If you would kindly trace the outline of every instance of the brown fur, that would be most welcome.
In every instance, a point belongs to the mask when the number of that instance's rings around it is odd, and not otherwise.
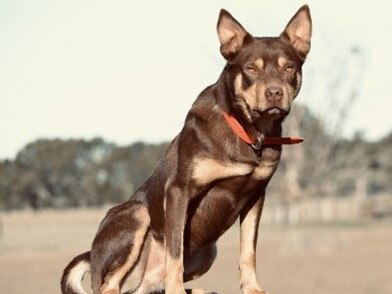
[[[148,293],[164,289],[167,294],[185,293],[183,283],[205,273],[211,267],[216,255],[215,241],[240,217],[241,221],[241,252],[240,257],[241,287],[244,293],[263,293],[256,276],[255,259],[258,227],[264,201],[265,189],[277,167],[281,154],[282,146],[263,146],[262,141],[265,136],[281,136],[283,120],[290,111],[292,103],[301,86],[301,67],[310,48],[311,24],[309,9],[305,5],[293,17],[280,37],[257,38],[252,36],[225,10],[221,11],[218,23],[218,34],[221,45],[221,52],[227,63],[218,81],[204,90],[194,103],[186,118],[184,127],[168,148],[150,177],[128,201],[111,209],[102,222],[95,238],[89,255],[83,255],[80,259],[91,262],[93,293],[118,293],[126,280],[130,281],[130,293]],[[223,117],[223,111],[233,115],[257,144],[249,145],[241,140],[229,127]],[[66,268],[62,282],[62,293],[73,293],[68,286],[72,278],[67,275],[81,261],[77,259]],[[204,293],[200,290],[193,292]]]

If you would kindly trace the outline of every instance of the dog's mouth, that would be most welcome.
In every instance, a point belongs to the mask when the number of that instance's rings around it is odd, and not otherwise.
[[[270,115],[281,116],[286,116],[288,113],[288,111],[284,109],[277,107],[272,107],[268,109],[267,108],[266,113]]]
[[[279,107],[273,106],[275,107],[271,107],[264,110],[254,110],[252,111],[254,116],[259,117],[268,116],[283,117],[287,116],[289,113],[289,111],[285,109]]]

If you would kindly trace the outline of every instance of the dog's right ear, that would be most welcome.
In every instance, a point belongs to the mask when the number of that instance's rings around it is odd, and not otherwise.
[[[238,21],[233,18],[229,12],[224,9],[221,9],[217,26],[217,30],[220,43],[221,43],[220,50],[221,53],[228,61],[234,58],[240,50],[243,45],[245,39],[249,34],[242,26]]]

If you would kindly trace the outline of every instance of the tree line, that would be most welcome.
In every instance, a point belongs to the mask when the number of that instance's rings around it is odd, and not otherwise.
[[[124,201],[135,191],[152,172],[157,162],[167,146],[167,142],[156,144],[139,142],[126,146],[118,146],[101,138],[96,138],[91,140],[75,139],[64,140],[58,139],[40,139],[32,142],[19,151],[15,159],[0,161],[0,210],[82,207],[100,206],[108,203],[112,204]],[[351,139],[339,138],[328,132],[322,122],[311,114],[306,107],[297,107],[285,124],[285,130],[290,135],[302,135],[306,141],[300,145],[284,147],[281,164],[268,189],[272,201],[289,203],[305,197],[345,197],[361,195],[367,197],[382,194],[392,195],[392,152],[392,133],[376,142],[368,142],[358,135]]]

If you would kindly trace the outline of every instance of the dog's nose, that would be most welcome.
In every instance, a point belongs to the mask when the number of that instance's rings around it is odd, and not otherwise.
[[[283,90],[281,87],[277,86],[270,86],[272,87],[268,87],[265,91],[265,96],[267,99],[268,100],[272,102],[273,101],[277,101],[281,99],[282,99],[283,95]]]

